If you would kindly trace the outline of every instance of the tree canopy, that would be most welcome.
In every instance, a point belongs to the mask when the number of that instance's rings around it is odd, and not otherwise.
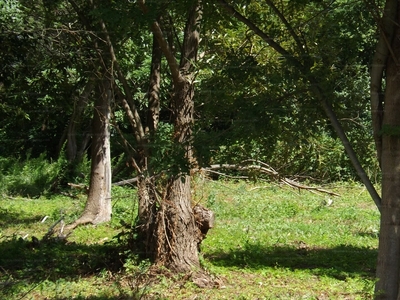
[[[312,94],[304,77],[282,54],[269,46],[243,23],[230,17],[219,5],[206,4],[205,9],[203,36],[200,46],[200,58],[197,64],[195,106],[195,147],[199,162],[204,165],[216,162],[237,162],[249,158],[255,158],[269,163],[287,174],[298,174],[331,180],[356,178],[321,106]],[[158,4],[150,2],[145,15],[138,5],[130,2],[107,3],[99,1],[95,10],[85,17],[73,11],[80,4],[82,14],[86,2],[43,2],[5,1],[2,5],[2,54],[2,129],[2,154],[24,157],[30,152],[34,157],[45,151],[48,157],[57,158],[65,141],[65,121],[70,119],[94,66],[95,52],[92,45],[99,32],[87,24],[89,18],[105,20],[119,65],[130,87],[133,100],[145,123],[152,41],[149,35],[151,20],[161,11],[172,6],[168,3]],[[324,88],[324,96],[330,102],[362,161],[372,172],[376,172],[369,127],[368,90],[368,65],[374,45],[375,22],[362,1],[314,1],[310,2],[298,1],[256,3],[252,1],[235,2],[235,8],[281,46],[310,72]],[[168,157],[168,141],[164,138],[171,120],[169,114],[170,76],[161,76],[160,101],[160,130],[164,132],[153,137],[161,147],[156,147],[154,154],[162,155],[154,160],[162,164]],[[176,49],[181,48],[180,33],[174,26],[181,22],[185,5],[181,4],[162,17],[162,23],[171,30],[167,37]],[[125,112],[116,100],[113,110],[114,120],[125,137],[135,148]],[[77,135],[84,137],[90,123],[90,102],[80,112]],[[116,128],[112,128],[112,156],[120,156],[127,151],[122,148]],[[166,75],[169,71],[164,59],[161,71]],[[83,138],[78,138],[78,143],[84,143]]]

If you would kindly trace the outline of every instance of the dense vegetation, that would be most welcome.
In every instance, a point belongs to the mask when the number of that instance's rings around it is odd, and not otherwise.
[[[355,179],[356,175],[318,101],[313,99],[301,74],[242,24],[228,19],[216,6],[206,7],[196,79],[195,110],[195,147],[198,159],[203,167],[211,163],[229,163],[251,158],[265,161],[285,174],[308,176],[321,180],[338,180]],[[61,1],[40,3],[20,1],[2,1],[1,60],[0,88],[1,96],[1,152],[3,157],[22,159],[41,157],[53,160],[65,155],[69,120],[76,122],[77,163],[90,144],[87,140],[90,130],[92,103],[86,103],[77,111],[80,96],[87,80],[86,75],[93,64],[93,54],[90,48],[91,33],[80,28],[68,5]],[[274,36],[297,56],[306,55],[316,75],[323,80],[326,96],[332,104],[365,168],[374,179],[378,173],[374,155],[368,103],[368,67],[374,45],[375,22],[362,1],[337,1],[330,3],[323,1],[313,1],[306,5],[300,1],[291,1],[278,9],[290,16],[291,26],[300,32],[302,47],[308,51],[302,54],[277,16],[271,13],[271,8],[253,3],[237,3],[237,7],[263,25],[262,29]],[[130,84],[136,106],[145,113],[152,42],[142,28],[148,22],[135,4],[122,3],[98,8],[93,14],[98,14],[108,22],[115,37],[119,63]],[[131,176],[130,171],[122,167],[128,158],[119,133],[135,148],[135,141],[124,112],[117,97],[112,106],[113,120],[111,145],[114,170],[114,181]],[[168,168],[171,148],[166,137],[171,131],[168,107],[171,81],[167,76],[162,76],[160,93],[161,101],[160,125],[153,144],[157,146],[154,163]],[[78,179],[72,157],[67,156],[71,166],[61,183]],[[170,17],[179,22],[179,9]],[[162,72],[168,72],[164,61]]]

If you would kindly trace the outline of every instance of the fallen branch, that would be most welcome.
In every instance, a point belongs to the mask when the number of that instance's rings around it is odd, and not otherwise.
[[[133,184],[137,182],[138,181],[138,177],[136,177],[134,178],[128,179],[113,183],[112,185],[119,186],[127,185],[129,184]]]
[[[316,191],[334,196],[340,196],[340,194],[317,187],[314,187],[303,185],[295,181],[291,180],[287,178],[282,178],[281,181],[282,182],[288,185],[293,188],[304,189],[311,191]]]
[[[341,196],[334,192],[326,190],[322,188],[318,187],[314,187],[302,184],[296,181],[290,179],[286,177],[282,177],[276,170],[264,162],[252,159],[242,161],[240,164],[216,164],[200,169],[202,172],[211,173],[233,178],[247,179],[251,177],[247,176],[231,176],[215,170],[235,170],[241,172],[247,172],[256,171],[261,174],[265,174],[276,179],[277,181],[289,186],[292,188],[308,190],[308,191],[315,192],[325,193],[334,196]]]

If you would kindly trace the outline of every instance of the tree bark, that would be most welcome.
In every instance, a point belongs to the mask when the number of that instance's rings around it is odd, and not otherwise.
[[[383,101],[382,79],[388,57],[390,52],[391,44],[393,39],[394,25],[393,21],[396,16],[398,1],[396,0],[387,0],[385,6],[383,15],[378,24],[380,30],[380,34],[373,59],[372,63],[370,76],[371,78],[370,86],[371,110],[373,133],[377,151],[377,156],[380,164],[381,164],[382,148],[382,141],[380,133],[382,128],[383,110]]]
[[[156,222],[154,246],[155,246],[154,259],[156,265],[165,266],[170,270],[179,273],[186,273],[194,270],[200,267],[198,252],[198,246],[201,241],[202,237],[199,227],[196,224],[191,202],[190,175],[176,175],[169,179],[169,184],[166,196],[158,213]]]
[[[140,172],[137,185],[138,189],[138,223],[141,240],[144,244],[144,251],[148,254],[156,252],[156,247],[153,238],[153,232],[156,224],[157,206],[157,196],[156,185],[151,168],[151,147],[147,144],[142,144],[147,150],[140,151],[143,157],[139,161],[140,166],[138,168]],[[160,106],[160,96],[159,98],[161,75],[161,66],[162,52],[157,40],[153,33],[152,58],[150,73],[148,96],[148,103],[147,120],[146,133],[149,135],[145,142],[150,144],[158,127]]]
[[[399,116],[400,108],[400,66],[398,62],[400,58],[400,30],[398,25],[400,21],[400,5],[396,7],[391,7],[396,11],[395,18],[390,21],[394,27],[394,39],[388,46],[391,50],[391,55],[388,56],[386,67],[386,84],[385,95],[383,105],[383,116],[381,129],[378,133],[381,140],[381,157],[380,157],[382,172],[382,209],[380,227],[378,259],[376,275],[378,280],[375,287],[375,293],[376,299],[400,299],[400,207],[400,120]],[[378,128],[374,126],[374,131]]]
[[[90,182],[87,201],[83,214],[73,223],[67,227],[67,231],[74,229],[76,226],[87,223],[97,224],[110,221],[112,209],[111,204],[111,172],[109,120],[110,120],[110,100],[112,96],[111,91],[111,79],[105,78],[98,83],[96,98],[94,105],[92,129],[91,164]]]

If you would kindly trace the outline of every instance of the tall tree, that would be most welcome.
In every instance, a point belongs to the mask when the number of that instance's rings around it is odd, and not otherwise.
[[[101,17],[94,17],[89,12],[95,13],[98,8],[96,3],[90,1],[87,7],[82,8],[77,5],[74,0],[70,0],[71,4],[81,22],[81,26],[90,32],[98,28],[96,38],[92,41],[91,45],[97,55],[93,57],[93,63],[94,69],[92,73],[96,78],[95,80],[96,90],[93,110],[91,152],[91,160],[90,181],[87,202],[84,210],[81,216],[71,224],[67,226],[66,230],[69,231],[79,225],[89,223],[96,224],[110,221],[112,212],[111,199],[111,178],[110,127],[110,108],[111,102],[114,96],[113,89],[114,82],[113,63],[113,46],[104,21]],[[91,85],[92,77],[88,81],[87,89],[91,89]]]
[[[105,76],[99,83],[97,87],[93,111],[92,130],[91,161],[90,181],[87,202],[83,214],[72,224],[67,229],[71,229],[78,225],[88,223],[97,224],[110,221],[112,212],[111,201],[111,165],[110,142],[110,104],[112,95],[111,80]]]
[[[398,62],[400,58],[400,6],[397,0],[387,0],[384,8],[383,15],[378,23],[380,34],[375,53],[371,70],[371,106],[374,135],[377,147],[378,158],[380,162],[382,173],[382,198],[377,273],[377,281],[375,289],[375,299],[400,299],[400,171],[400,121],[398,117],[400,110],[400,68]]]

